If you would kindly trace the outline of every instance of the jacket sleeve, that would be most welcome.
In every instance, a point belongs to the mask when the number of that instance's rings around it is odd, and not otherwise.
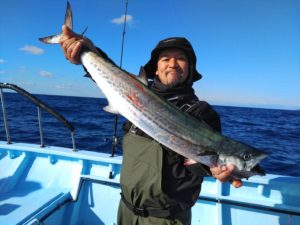
[[[218,114],[213,108],[213,107],[206,102],[204,101],[199,101],[191,107],[187,112],[194,117],[199,120],[203,121],[207,124],[214,130],[218,132],[221,132],[221,125],[220,118]]]
[[[218,132],[221,132],[221,125],[220,118],[218,114],[207,102],[203,101],[199,101],[198,104],[188,110],[189,115],[190,114],[199,120],[201,120],[205,122],[214,130]],[[208,166],[204,165],[200,163],[196,163],[187,167],[191,172],[197,175],[207,176],[211,176],[212,175]]]

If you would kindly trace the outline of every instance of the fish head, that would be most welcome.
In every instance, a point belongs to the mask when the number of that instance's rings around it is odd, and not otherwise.
[[[245,151],[234,154],[229,155],[225,154],[219,154],[217,162],[217,166],[218,165],[232,164],[235,165],[235,169],[232,174],[233,177],[238,179],[247,178],[256,175],[264,176],[265,174],[264,170],[259,166],[259,162],[267,156],[268,155],[260,151],[256,150],[255,151],[251,149],[250,151]]]

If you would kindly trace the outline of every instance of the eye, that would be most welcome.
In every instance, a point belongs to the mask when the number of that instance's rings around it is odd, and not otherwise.
[[[167,57],[163,57],[159,59],[161,60],[159,61],[166,62],[170,59]]]
[[[180,61],[187,61],[187,57],[184,55],[180,56],[179,55],[176,59]]]
[[[252,154],[250,153],[245,153],[242,157],[244,161],[247,161],[251,159],[252,158]]]

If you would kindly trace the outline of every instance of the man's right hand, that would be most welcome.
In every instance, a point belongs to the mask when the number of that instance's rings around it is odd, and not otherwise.
[[[65,25],[63,25],[62,30],[62,37],[60,41],[60,44],[67,60],[74,64],[81,64],[80,56],[79,53],[82,48],[83,47],[87,48],[96,53],[99,53],[94,45],[89,39],[82,36],[74,32],[68,27]]]

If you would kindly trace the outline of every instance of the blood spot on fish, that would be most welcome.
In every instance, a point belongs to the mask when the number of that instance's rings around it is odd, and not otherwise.
[[[172,135],[171,134],[170,139],[172,142],[176,142],[177,138],[176,136]]]
[[[144,88],[140,82],[136,81],[135,84],[135,85],[140,91],[144,92]]]
[[[142,102],[135,91],[134,90],[130,96],[130,94],[126,94],[126,96],[135,106],[141,110],[145,109],[144,108],[144,106]]]

